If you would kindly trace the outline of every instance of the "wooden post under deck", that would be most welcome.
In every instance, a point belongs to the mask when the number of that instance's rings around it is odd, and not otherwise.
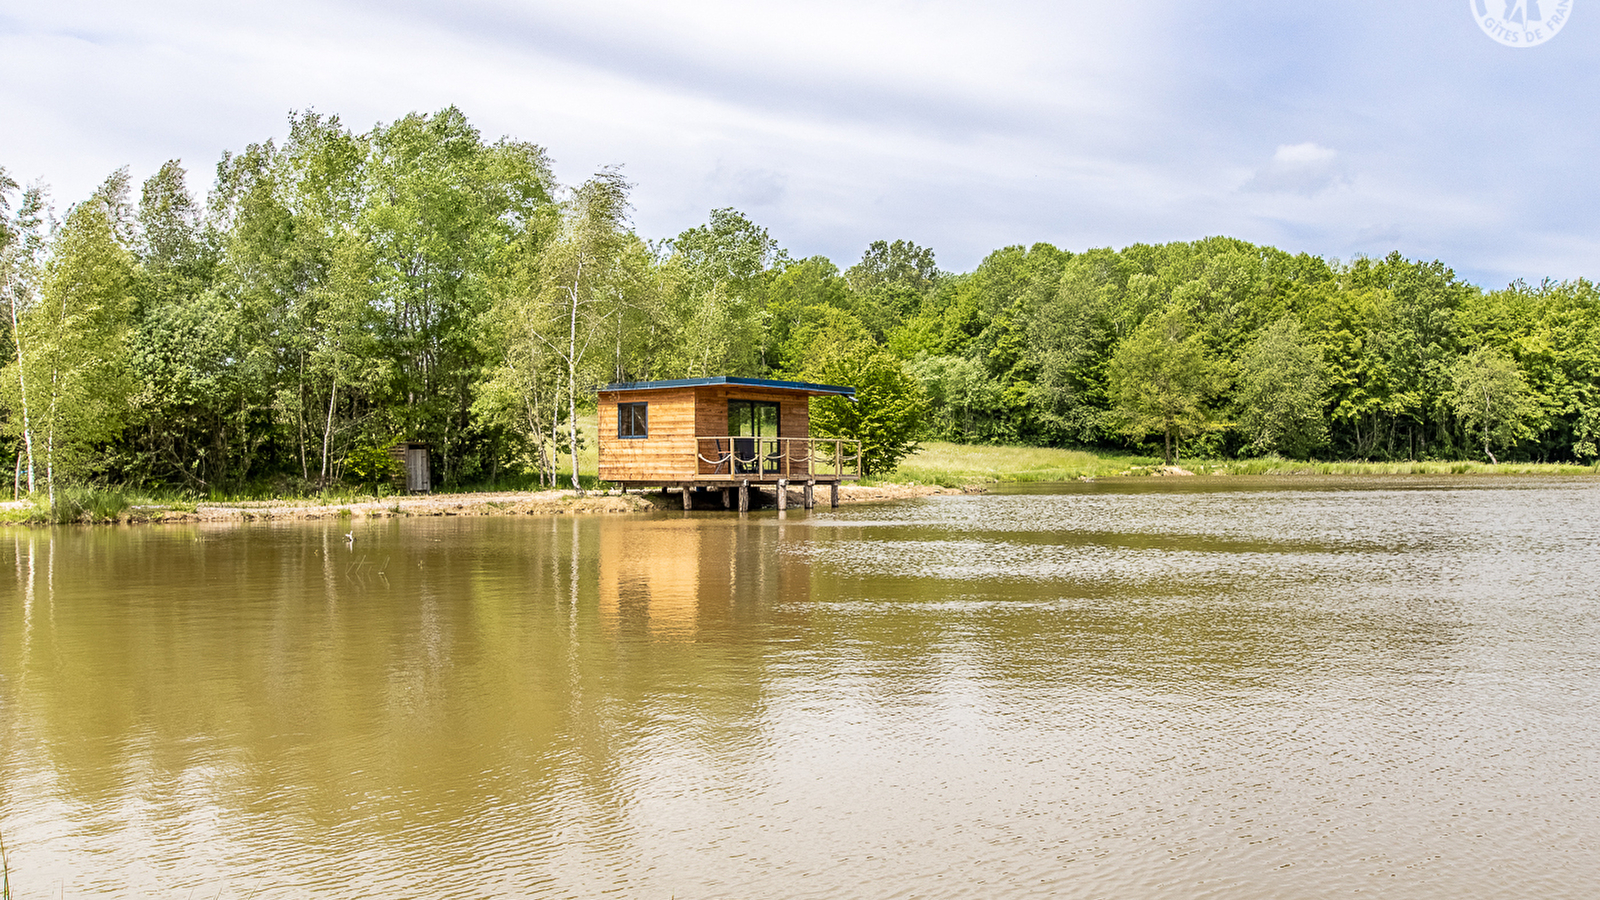
[[[720,489],[722,505],[724,509],[730,509],[732,500],[731,495],[732,488],[724,487]]]
[[[787,481],[780,478],[777,482],[777,507],[779,511],[783,511],[787,509]]]
[[[804,489],[804,500],[803,504],[805,509],[809,510],[813,509],[815,504],[814,493],[815,482],[814,479],[808,479]]]
[[[830,484],[830,504],[832,508],[838,508],[839,504],[839,482],[835,481]]]
[[[744,480],[738,488],[738,508],[739,512],[744,513],[748,512],[750,504],[749,491],[749,480]]]
[[[685,511],[692,510],[692,487],[686,484],[681,487],[683,508]]]

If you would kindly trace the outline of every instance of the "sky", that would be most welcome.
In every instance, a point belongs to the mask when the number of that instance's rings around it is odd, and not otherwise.
[[[0,0],[0,163],[17,181],[47,183],[59,207],[79,200],[122,165],[141,181],[168,159],[181,158],[197,191],[209,187],[222,152],[285,135],[291,110],[332,113],[357,130],[454,105],[490,140],[507,136],[545,146],[563,184],[576,184],[604,165],[621,165],[633,188],[634,224],[643,237],[669,237],[732,205],[766,228],[792,256],[826,255],[845,268],[874,240],[906,239],[934,249],[941,269],[967,272],[1000,246],[1046,241],[1072,251],[1225,235],[1331,258],[1400,254],[1445,263],[1465,279],[1493,289],[1515,280],[1600,278],[1600,65],[1600,0],[1537,0],[1544,20],[1563,13],[1560,32],[1537,46],[1504,47],[1481,31],[1473,7],[1522,7],[1528,0],[1282,3],[868,0],[850,2],[545,0],[288,0],[218,3],[213,0]]]

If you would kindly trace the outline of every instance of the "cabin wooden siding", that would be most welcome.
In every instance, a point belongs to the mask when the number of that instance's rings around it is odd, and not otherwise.
[[[669,481],[693,479],[696,474],[696,407],[695,388],[602,392],[598,399],[598,423],[599,443],[598,476],[601,480],[615,482],[649,481],[659,479]],[[647,437],[640,439],[622,439],[618,437],[617,405],[629,402],[647,402]]]
[[[764,390],[754,387],[717,385],[675,389],[650,389],[634,391],[603,391],[598,394],[599,444],[598,477],[605,482],[670,482],[694,480],[698,475],[729,474],[725,465],[719,473],[715,462],[706,462],[700,454],[713,458],[718,454],[709,441],[703,449],[696,438],[729,438],[728,405],[729,400],[750,400],[779,403],[779,438],[809,438],[809,396],[790,391]],[[617,405],[632,402],[648,402],[647,438],[622,440],[617,434]],[[802,464],[789,474],[804,475],[807,467]],[[731,449],[723,445],[721,453]]]

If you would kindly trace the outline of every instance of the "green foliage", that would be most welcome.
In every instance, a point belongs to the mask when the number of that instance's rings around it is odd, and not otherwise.
[[[388,447],[373,443],[363,443],[352,449],[343,460],[343,470],[346,477],[358,484],[372,489],[376,489],[404,473],[402,464],[389,451]]]
[[[992,378],[981,364],[968,358],[956,356],[922,356],[905,364],[904,370],[918,382],[927,402],[926,434],[938,439],[966,443],[995,443],[1014,439],[1007,426],[1008,399],[1000,382]]]
[[[938,285],[941,275],[936,266],[933,251],[904,240],[889,242],[879,240],[870,244],[861,261],[846,272],[845,279],[851,291],[850,311],[870,332],[877,341],[884,341],[907,317],[914,315]]]
[[[855,387],[855,402],[838,397],[814,398],[811,405],[811,428],[818,436],[847,438],[861,441],[863,476],[887,472],[916,447],[924,425],[926,403],[919,383],[905,372],[900,361],[874,341],[864,327],[848,313],[836,312],[820,325],[809,326],[796,337],[806,364],[799,377],[811,382]]]
[[[1190,330],[1187,312],[1177,306],[1149,318],[1118,349],[1111,362],[1109,393],[1113,403],[1113,415],[1118,427],[1135,438],[1154,433],[1163,435],[1166,464],[1174,464],[1175,443],[1213,426],[1212,400],[1225,386],[1221,368],[1204,347],[1204,334]]]
[[[1489,347],[1480,347],[1458,359],[1450,371],[1454,389],[1453,402],[1455,411],[1469,431],[1477,434],[1491,463],[1499,462],[1491,449],[1496,446],[1504,447],[1518,440],[1532,436],[1539,411],[1523,375],[1514,360]]]
[[[815,324],[827,310],[849,310],[852,304],[850,288],[833,262],[819,256],[785,264],[769,285],[763,316],[764,324],[761,350],[766,369],[776,371],[796,369],[800,366],[791,356],[794,348],[790,343],[798,331],[807,324]]]
[[[1259,453],[1283,453],[1303,459],[1325,442],[1327,431],[1323,408],[1327,377],[1321,349],[1305,342],[1299,322],[1287,316],[1258,333],[1240,362],[1234,397],[1238,427],[1249,450]]]
[[[14,304],[16,355],[1,382],[8,408],[28,411],[26,416],[8,418],[7,425],[30,451],[31,469],[41,473],[53,505],[58,486],[88,475],[96,466],[95,447],[119,436],[125,421],[131,385],[127,370],[126,335],[134,307],[135,261],[124,240],[127,220],[127,175],[125,169],[111,176],[92,198],[72,208],[56,237],[34,299],[25,310]]]
[[[669,243],[666,327],[672,336],[662,347],[657,374],[662,377],[746,376],[759,374],[763,344],[760,334],[760,310],[771,264],[783,261],[775,241],[761,228],[735,209],[714,209],[707,224],[686,230]]]

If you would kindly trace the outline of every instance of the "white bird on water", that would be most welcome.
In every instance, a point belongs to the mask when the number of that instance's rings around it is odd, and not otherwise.
[[[347,532],[344,536],[345,542],[353,547],[355,537],[352,530],[352,532]]]

